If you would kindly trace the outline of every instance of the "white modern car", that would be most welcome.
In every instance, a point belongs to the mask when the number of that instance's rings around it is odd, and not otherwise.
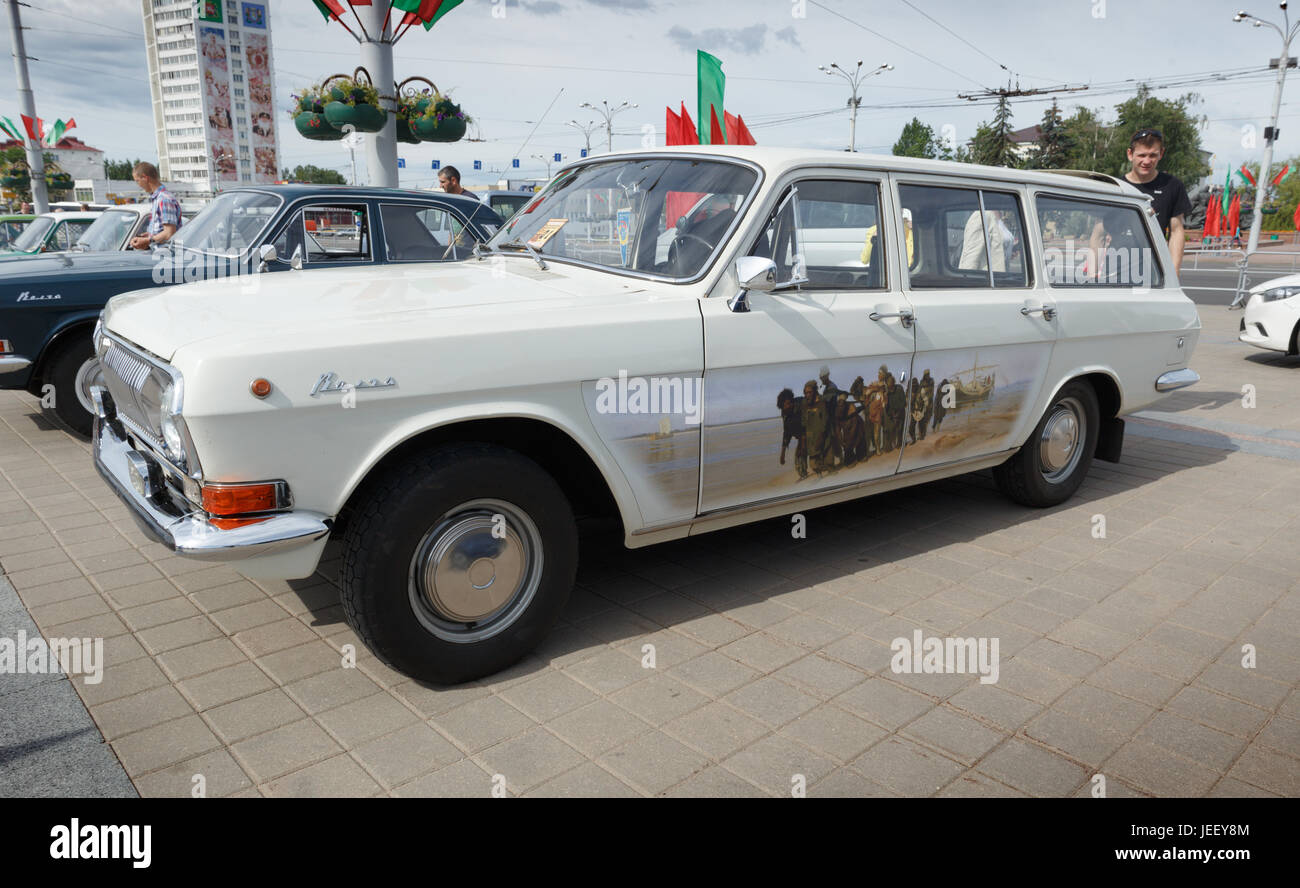
[[[501,670],[535,647],[561,613],[575,580],[579,543],[575,516],[604,514],[620,521],[627,547],[640,547],[987,468],[1010,499],[1032,507],[1059,504],[1078,490],[1093,459],[1120,460],[1125,416],[1198,379],[1188,364],[1200,330],[1197,310],[1177,285],[1147,197],[1124,181],[1092,173],[1056,174],[892,157],[754,147],[698,146],[600,156],[569,165],[469,261],[294,271],[273,276],[274,299],[247,277],[123,294],[110,300],[95,338],[105,383],[96,389],[95,463],[149,535],[185,557],[223,561],[249,576],[296,578],[312,574],[330,537],[340,541],[342,604],[350,624],[381,659],[411,676],[438,682],[462,682]],[[661,250],[666,211],[726,197]]]
[[[1288,355],[1300,354],[1300,273],[1273,279],[1252,288],[1246,301],[1240,326],[1239,341],[1259,348],[1282,352]]]

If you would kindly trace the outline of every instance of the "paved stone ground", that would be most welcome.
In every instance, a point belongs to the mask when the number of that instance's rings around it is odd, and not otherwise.
[[[580,585],[557,630],[533,657],[490,680],[453,688],[427,688],[385,668],[366,652],[341,618],[329,562],[308,582],[251,582],[226,568],[176,559],[141,535],[90,464],[87,445],[46,423],[29,396],[0,392],[0,565],[46,636],[104,636],[108,666],[101,685],[71,682],[141,796],[190,794],[192,775],[204,774],[209,795],[488,795],[499,773],[511,795],[787,795],[800,774],[810,795],[1089,795],[1093,774],[1105,774],[1109,796],[1300,796],[1300,360],[1272,357],[1234,342],[1239,314],[1204,307],[1205,333],[1193,363],[1205,380],[1132,421],[1122,464],[1096,463],[1079,496],[1061,508],[1031,512],[1001,499],[986,472],[808,513],[808,539],[794,540],[784,519],[633,553],[601,536],[585,539]],[[918,629],[925,634],[997,637],[1002,661],[997,684],[981,684],[974,675],[894,675],[889,643]],[[358,644],[357,668],[342,669],[340,649]],[[1258,668],[1241,668],[1243,644],[1257,649]],[[657,668],[641,666],[645,644],[655,645]],[[1257,407],[1242,407],[1244,385],[1254,386]],[[1106,539],[1093,538],[1096,514],[1106,517]],[[2,694],[16,677],[0,674]]]

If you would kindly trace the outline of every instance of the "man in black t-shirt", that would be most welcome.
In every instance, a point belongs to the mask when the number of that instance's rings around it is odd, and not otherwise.
[[[1158,130],[1146,128],[1133,134],[1127,156],[1132,168],[1125,176],[1126,181],[1151,197],[1161,230],[1167,238],[1175,269],[1180,270],[1185,242],[1184,217],[1193,209],[1182,181],[1166,172],[1159,172],[1157,167],[1164,154],[1163,136]]]

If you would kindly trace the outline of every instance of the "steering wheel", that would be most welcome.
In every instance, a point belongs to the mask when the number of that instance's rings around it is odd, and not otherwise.
[[[713,251],[714,245],[703,238],[697,235],[689,233],[675,235],[675,241],[695,240],[704,246],[709,252]]]

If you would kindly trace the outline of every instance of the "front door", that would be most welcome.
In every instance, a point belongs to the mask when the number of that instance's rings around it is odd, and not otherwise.
[[[839,172],[797,179],[780,193],[766,226],[747,253],[775,260],[778,291],[748,293],[749,311],[732,311],[724,298],[704,299],[705,361],[700,513],[802,495],[892,474],[897,470],[904,408],[903,391],[914,347],[913,331],[904,317],[907,308],[888,262],[898,240],[881,220],[891,218],[881,176]]]
[[[905,275],[905,292],[915,312],[916,349],[908,391],[908,412],[900,471],[916,470],[1014,448],[1028,426],[1040,419],[1033,411],[1059,330],[1050,293],[1034,279],[1020,193],[1009,190],[924,184],[904,180],[896,184],[899,206],[912,225],[915,247]]]

